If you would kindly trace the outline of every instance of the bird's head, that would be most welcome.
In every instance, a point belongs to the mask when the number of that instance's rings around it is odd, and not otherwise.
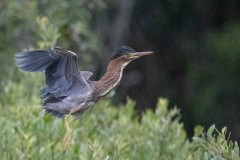
[[[111,60],[119,59],[123,60],[127,62],[129,62],[140,57],[151,54],[152,53],[153,53],[152,51],[140,52],[136,52],[135,50],[128,46],[122,46],[118,48],[117,48],[113,54],[111,58]]]

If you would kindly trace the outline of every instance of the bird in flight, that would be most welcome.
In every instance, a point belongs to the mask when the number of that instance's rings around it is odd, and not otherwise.
[[[132,61],[140,57],[154,53],[151,51],[141,52],[137,52],[130,47],[126,46],[121,46],[114,51],[108,65],[106,72],[103,76],[99,81],[92,81],[88,79],[94,74],[89,71],[81,71],[78,66],[77,57],[75,53],[67,50],[55,47],[47,50],[35,50],[22,52],[15,54],[16,64],[20,70],[28,72],[44,72],[45,76],[45,87],[41,91],[41,97],[43,104],[43,109],[48,113],[56,117],[62,118],[66,115],[72,115],[77,118],[87,109],[111,91],[115,87],[118,85],[122,77],[123,69]]]

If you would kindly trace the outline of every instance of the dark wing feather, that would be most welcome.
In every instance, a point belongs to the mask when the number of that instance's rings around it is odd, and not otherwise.
[[[54,55],[49,54],[49,52],[45,50],[36,50],[32,51],[28,51],[15,54],[16,64],[19,68],[21,70],[29,72],[39,72],[43,71],[47,68],[55,61],[59,58],[57,57],[52,56]]]
[[[34,72],[38,72],[45,71],[45,80],[46,86],[41,92],[41,97],[43,98],[50,94],[58,97],[67,96],[69,90],[73,84],[76,84],[82,88],[84,88],[89,85],[84,77],[81,73],[79,69],[76,56],[73,52],[65,50],[58,48],[52,48],[48,50],[41,50],[29,51],[16,54],[16,63],[19,68],[24,71]]]

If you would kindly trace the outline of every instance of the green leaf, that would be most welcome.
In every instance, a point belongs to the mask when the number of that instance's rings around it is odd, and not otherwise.
[[[204,143],[204,139],[199,137],[194,137],[192,138],[194,142],[200,143]]]
[[[213,125],[209,128],[207,132],[207,136],[208,138],[212,138],[212,134],[215,128],[215,124]]]

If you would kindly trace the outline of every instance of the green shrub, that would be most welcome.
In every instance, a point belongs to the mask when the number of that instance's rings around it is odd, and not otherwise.
[[[217,131],[214,125],[204,134],[202,127],[196,127],[196,132],[193,140],[188,140],[186,134],[183,123],[180,122],[180,111],[176,108],[168,109],[168,101],[165,99],[160,99],[155,111],[147,110],[142,116],[140,121],[134,110],[134,102],[129,99],[126,105],[112,106],[108,98],[99,102],[79,119],[72,122],[72,133],[71,146],[68,150],[64,150],[63,143],[65,133],[64,120],[54,118],[49,115],[45,115],[41,108],[40,102],[38,96],[38,90],[40,86],[36,79],[41,79],[40,75],[30,76],[30,74],[22,74],[23,80],[17,83],[11,83],[5,87],[5,92],[0,95],[1,102],[0,105],[0,128],[1,132],[0,149],[1,159],[59,159],[79,159],[83,160],[92,159],[114,159],[144,160],[149,159],[177,160],[186,159],[190,160],[213,159],[240,159],[238,143],[230,141],[227,135],[226,128],[223,128],[221,132]],[[29,78],[24,79],[25,75]]]

